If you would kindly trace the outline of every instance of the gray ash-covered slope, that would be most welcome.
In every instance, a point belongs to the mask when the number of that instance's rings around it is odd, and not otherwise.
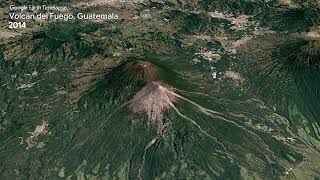
[[[173,84],[168,85],[162,73],[169,73],[153,64],[145,61],[132,61],[119,66],[111,71],[108,75],[89,91],[84,93],[73,111],[78,112],[67,116],[73,119],[65,127],[72,127],[74,134],[66,136],[62,127],[60,136],[64,137],[62,145],[51,148],[50,154],[44,153],[44,157],[54,154],[53,158],[59,161],[49,162],[56,167],[57,163],[64,172],[64,176],[76,176],[79,172],[89,176],[93,176],[97,178],[107,177],[111,178],[140,179],[153,179],[157,178],[166,179],[183,178],[206,179],[238,179],[243,176],[243,172],[250,173],[244,176],[252,177],[271,177],[275,179],[282,176],[288,165],[294,166],[303,161],[304,156],[296,151],[292,147],[272,138],[272,134],[265,132],[257,131],[253,128],[244,125],[240,118],[229,113],[216,111],[211,107],[204,107],[201,102],[206,102],[205,104],[217,104],[216,107],[223,106],[213,98],[181,90]],[[281,129],[281,124],[274,123],[272,128]],[[283,131],[283,135],[292,133]],[[298,143],[304,146],[304,142],[300,141]],[[178,77],[168,76],[173,79]]]

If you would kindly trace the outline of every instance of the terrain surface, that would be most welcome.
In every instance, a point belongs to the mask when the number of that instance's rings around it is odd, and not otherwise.
[[[174,0],[162,1],[158,0],[122,1],[118,0],[64,1],[44,1],[32,0],[33,4],[67,5],[72,12],[100,13],[119,13],[119,20],[85,21],[29,22],[30,27],[20,30],[9,30],[7,26],[8,4],[22,5],[27,1],[8,0],[0,2],[0,174],[1,179],[86,179],[90,180],[111,179],[283,179],[320,180],[320,5],[318,1],[280,0]]]

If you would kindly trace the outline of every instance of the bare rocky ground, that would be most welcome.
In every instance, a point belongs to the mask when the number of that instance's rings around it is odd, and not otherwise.
[[[147,114],[149,123],[151,123],[151,121],[158,121],[159,130],[161,131],[162,129],[164,113],[169,109],[174,107],[174,104],[176,101],[175,93],[168,88],[163,85],[159,84],[159,82],[149,82],[139,91],[135,94],[132,100],[129,101],[131,102],[130,107],[133,112],[137,113],[138,112],[142,112]]]

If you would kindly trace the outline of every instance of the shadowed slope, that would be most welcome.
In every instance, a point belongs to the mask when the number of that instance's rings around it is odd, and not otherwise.
[[[102,81],[98,82],[94,88],[89,92],[92,94],[96,94],[96,99],[93,99],[92,103],[96,103],[102,101],[104,102],[110,100],[113,104],[123,103],[130,100],[133,92],[136,92],[142,88],[146,83],[157,79],[160,74],[159,69],[151,63],[143,61],[131,61],[133,62],[128,62],[120,65],[109,72]]]

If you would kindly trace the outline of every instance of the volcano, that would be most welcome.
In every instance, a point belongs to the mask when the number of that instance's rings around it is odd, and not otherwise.
[[[50,146],[50,151],[41,151],[41,156],[51,161],[40,161],[44,167],[54,167],[53,179],[61,178],[122,179],[241,179],[241,172],[254,172],[256,179],[264,179],[261,177],[269,177],[274,180],[285,172],[285,167],[294,167],[302,162],[302,155],[281,141],[273,138],[274,132],[264,132],[249,125],[242,117],[256,123],[267,119],[268,114],[253,117],[244,115],[254,112],[240,109],[238,102],[232,103],[220,101],[203,92],[194,92],[186,88],[191,86],[192,81],[179,76],[170,76],[170,82],[165,78],[164,73],[169,76],[172,71],[167,69],[165,64],[158,66],[147,61],[128,61],[114,68],[103,78],[96,82],[91,89],[83,93],[68,112],[63,115],[65,119],[64,123],[48,125],[48,132],[55,132],[55,137],[49,140],[43,149]],[[275,121],[269,126],[277,131],[284,125]],[[258,114],[262,114],[267,110],[257,108]],[[283,132],[280,137],[285,137],[291,132]],[[285,159],[287,154],[291,155],[289,159]],[[228,107],[227,111],[221,107]],[[285,151],[278,151],[279,147]],[[251,104],[242,104],[246,106]]]
[[[319,7],[300,0],[174,0],[165,1],[153,0],[85,0],[67,3],[71,0],[51,0],[49,4],[70,7],[67,12],[102,13],[107,11],[118,13],[122,18],[118,21],[73,21],[52,23],[45,21],[28,23],[28,28],[18,34],[1,25],[0,44],[0,180],[30,179],[105,180],[115,179],[124,180],[138,180],[211,179],[215,180],[266,179],[319,179],[320,171],[320,68],[316,69],[319,57],[318,33],[309,33],[319,30],[320,14]],[[0,14],[9,14],[8,5],[20,5],[22,0],[4,0],[7,7],[0,3]],[[228,51],[229,46],[250,38],[238,47],[235,54]],[[228,77],[229,71],[245,80],[242,84]],[[206,55],[219,55],[218,62],[208,62]],[[6,24],[8,18],[2,18],[1,24]],[[217,73],[217,78],[212,80],[212,74]],[[48,4],[48,0],[42,0],[42,4]]]
[[[130,61],[115,68],[90,91],[83,95],[77,105],[79,113],[71,127],[78,127],[74,132],[74,137],[70,137],[65,151],[63,162],[67,168],[64,172],[71,176],[76,175],[84,156],[86,161],[95,166],[108,168],[107,172],[101,167],[97,176],[102,177],[111,177],[124,176],[128,179],[156,179],[163,176],[163,179],[172,179],[188,177],[195,179],[239,179],[237,175],[233,175],[233,171],[242,167],[255,172],[275,177],[282,173],[283,167],[279,164],[270,171],[269,164],[276,162],[274,147],[287,147],[280,143],[275,144],[274,139],[269,139],[270,135],[259,132],[245,125],[242,120],[217,111],[215,108],[223,106],[221,103],[214,108],[210,105],[220,103],[206,94],[183,90],[181,86],[173,82],[184,80],[177,77],[172,77],[169,82],[161,78],[164,73],[171,73],[147,61]],[[255,162],[259,162],[264,169],[256,170],[245,161],[249,154],[255,154]],[[291,156],[298,161],[301,155],[290,150]],[[94,167],[86,165],[89,174]],[[234,163],[236,159],[239,165]],[[188,174],[194,172],[193,176]]]
[[[92,92],[103,96],[98,99],[96,99],[95,102],[102,100],[109,100],[113,103],[122,103],[129,100],[132,96],[133,93],[139,90],[149,82],[159,80],[160,73],[160,69],[153,64],[149,62],[145,61],[129,61],[118,66],[111,70],[105,77],[102,81],[98,82],[96,86],[94,87],[95,91],[100,91],[98,92]]]
[[[160,69],[151,63],[144,61],[133,61],[122,65],[114,71],[113,71],[109,77],[107,77],[107,81],[112,81],[108,83],[113,85],[109,87],[113,90],[118,89],[122,90],[127,92],[125,93],[120,93],[122,95],[127,94],[127,98],[132,98],[127,102],[122,102],[126,104],[129,103],[129,109],[131,109],[133,113],[146,113],[148,118],[148,123],[154,122],[154,121],[158,122],[159,129],[162,129],[163,121],[163,116],[164,112],[173,107],[176,101],[176,97],[174,92],[170,89],[168,85],[160,81],[156,81],[160,75]],[[114,94],[118,97],[120,90]],[[116,77],[119,79],[116,80],[112,77]]]

